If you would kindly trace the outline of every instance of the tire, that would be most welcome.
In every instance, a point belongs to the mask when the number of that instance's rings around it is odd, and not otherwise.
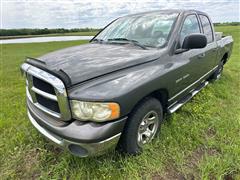
[[[151,142],[151,140],[155,138],[158,133],[160,129],[161,123],[163,119],[163,112],[161,103],[156,99],[154,98],[145,98],[141,103],[136,106],[130,115],[127,121],[127,123],[121,136],[118,148],[120,151],[128,154],[135,155],[140,154],[142,150],[144,145]]]
[[[219,79],[220,79],[221,76],[223,71],[224,65],[223,61],[221,61],[218,66],[217,68],[210,78],[210,81],[213,82]]]

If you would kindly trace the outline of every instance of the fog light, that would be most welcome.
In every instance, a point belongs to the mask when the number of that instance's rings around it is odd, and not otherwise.
[[[88,156],[88,151],[82,147],[78,145],[74,144],[70,144],[68,147],[69,151],[73,154],[77,156],[84,157]]]

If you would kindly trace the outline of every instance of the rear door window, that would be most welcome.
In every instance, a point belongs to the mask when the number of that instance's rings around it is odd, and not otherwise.
[[[213,42],[213,33],[211,24],[207,16],[203,15],[199,15],[203,29],[203,33],[205,34],[207,38],[207,42],[209,43]]]

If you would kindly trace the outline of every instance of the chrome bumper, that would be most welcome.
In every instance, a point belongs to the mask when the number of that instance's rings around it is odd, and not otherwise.
[[[28,110],[28,116],[31,122],[36,129],[42,134],[50,140],[59,146],[64,148],[68,150],[74,155],[82,157],[93,156],[104,154],[107,151],[111,149],[115,148],[119,140],[121,133],[120,133],[109,138],[105,140],[95,143],[78,143],[67,140],[60,137],[52,133],[45,129],[37,123],[37,122],[32,116]]]

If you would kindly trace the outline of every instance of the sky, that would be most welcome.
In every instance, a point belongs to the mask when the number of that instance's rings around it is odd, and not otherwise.
[[[86,27],[101,28],[103,27],[116,18],[125,15],[154,10],[167,9],[194,9],[206,12],[214,22],[225,22],[240,21],[240,0],[188,0],[190,1],[182,0],[114,0],[60,0],[0,0],[1,9],[1,29],[20,28],[82,28]]]

